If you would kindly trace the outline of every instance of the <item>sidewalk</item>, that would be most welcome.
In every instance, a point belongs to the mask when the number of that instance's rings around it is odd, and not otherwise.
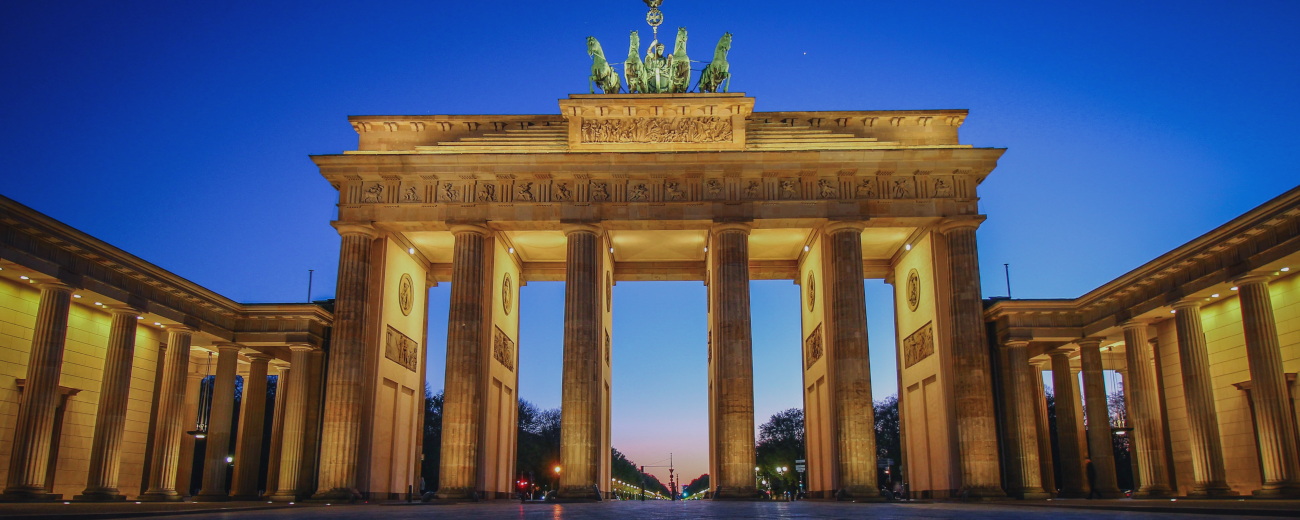
[[[1300,500],[1275,500],[1246,498],[1224,499],[1200,499],[1188,498],[1166,499],[1137,499],[1125,498],[1092,500],[1082,499],[1057,499],[1026,501],[1007,501],[1002,504],[1023,507],[1045,507],[1105,511],[1123,511],[1153,513],[1174,513],[1240,516],[1244,515],[1300,518]]]
[[[248,511],[316,506],[321,504],[290,505],[279,503],[272,504],[262,501],[230,502],[136,502],[58,502],[36,503],[0,503],[0,518],[7,520],[51,520],[67,518],[90,519],[111,519],[210,513]]]

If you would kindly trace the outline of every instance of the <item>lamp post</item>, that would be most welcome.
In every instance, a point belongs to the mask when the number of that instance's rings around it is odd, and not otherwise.
[[[558,479],[560,475],[561,471],[561,467],[557,464],[554,468],[554,482],[552,494],[553,493],[558,495]]]
[[[781,466],[776,468],[779,478],[781,485],[783,499],[785,494],[784,492],[785,486],[784,475],[788,469],[786,466]]]

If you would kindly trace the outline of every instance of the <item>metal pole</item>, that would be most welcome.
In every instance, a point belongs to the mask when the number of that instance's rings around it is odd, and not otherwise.
[[[312,299],[312,287],[314,271],[313,269],[309,269],[309,281],[308,288],[307,303],[311,303]]]
[[[1009,278],[1009,264],[1004,262],[1004,270],[1006,282],[1007,290],[1007,296],[1009,300],[1011,297],[1011,286]]]

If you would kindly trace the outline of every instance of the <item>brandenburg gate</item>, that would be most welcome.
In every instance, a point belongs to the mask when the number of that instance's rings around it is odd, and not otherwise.
[[[977,188],[1005,150],[959,143],[965,110],[754,112],[755,99],[735,92],[572,95],[560,100],[557,115],[361,116],[349,118],[360,139],[356,150],[312,157],[339,195],[336,228],[343,238],[327,386],[317,498],[400,493],[417,482],[422,385],[427,339],[427,288],[439,283],[451,283],[439,498],[508,497],[513,489],[518,394],[519,287],[530,281],[565,281],[560,497],[592,500],[610,491],[611,287],[619,281],[699,280],[708,286],[708,373],[711,472],[715,498],[754,497],[755,439],[749,281],[787,279],[801,286],[802,364],[809,489],[815,497],[879,497],[863,280],[883,279],[894,286],[900,384],[913,490],[933,496],[1003,496],[991,371],[981,297],[975,233],[980,223]]]

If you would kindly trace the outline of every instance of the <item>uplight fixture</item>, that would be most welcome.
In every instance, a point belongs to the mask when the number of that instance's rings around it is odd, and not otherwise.
[[[20,277],[19,278],[23,280],[30,280],[30,277],[29,277],[25,275],[20,275]]]
[[[1288,267],[1283,267],[1278,270],[1281,272],[1287,272],[1291,269]]]
[[[708,248],[707,246],[703,248],[703,250],[706,254],[708,252]]]
[[[509,247],[508,249],[508,253],[510,254],[514,254],[515,253],[515,249],[513,247]]]
[[[1215,293],[1211,295],[1211,298],[1216,298],[1220,297],[1220,295],[1219,293]]]
[[[1239,289],[1239,287],[1235,286],[1233,287],[1231,287],[1230,290],[1234,291],[1238,291]]]
[[[82,295],[78,294],[74,294],[73,297],[76,298],[82,298]]]

